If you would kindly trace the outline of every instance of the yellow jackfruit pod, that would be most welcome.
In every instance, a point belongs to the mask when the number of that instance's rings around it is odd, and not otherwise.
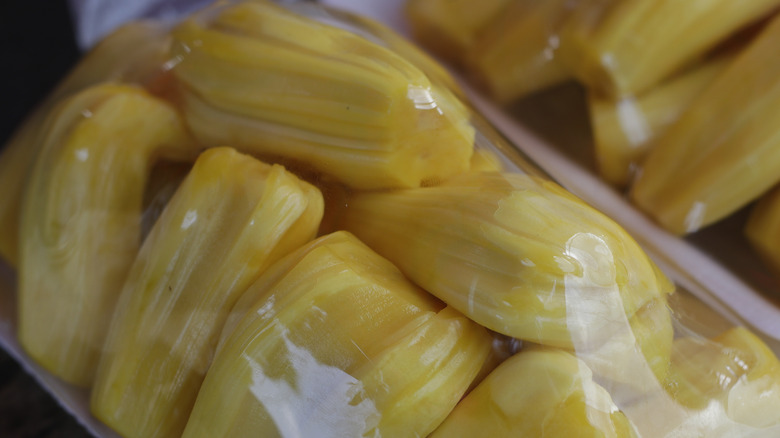
[[[671,311],[668,307],[666,297],[662,296],[647,303],[631,317],[611,321],[611,333],[606,342],[592,346],[584,345],[576,348],[576,356],[587,364],[599,381],[611,392],[615,389],[628,387],[634,393],[646,394],[659,389],[666,380],[669,370],[674,333]]]
[[[745,235],[752,246],[769,266],[770,266],[776,271],[780,273],[780,189],[776,187],[762,196],[752,209],[744,230]]]
[[[466,390],[490,352],[491,338],[487,331],[411,283],[395,267],[347,232],[340,231],[321,237],[274,264],[244,293],[225,327],[218,352],[202,386],[183,437],[328,436],[425,436],[441,423]]]
[[[612,322],[630,317],[647,303],[672,291],[672,286],[633,239],[617,224],[553,183],[530,175],[492,172],[465,173],[436,187],[353,194],[342,217],[342,228],[351,232],[394,263],[414,282],[479,323],[499,333],[542,344],[570,348],[603,342],[610,334]]]
[[[181,162],[161,161],[153,166],[149,175],[143,197],[143,212],[141,222],[141,237],[140,241],[143,242],[155,223],[181,183],[192,168],[193,162]]]
[[[25,194],[21,219],[19,278],[19,340],[30,356],[55,375],[76,385],[87,386],[92,382],[105,335],[119,292],[140,245],[144,187],[154,162],[159,159],[192,160],[197,156],[198,148],[186,132],[182,120],[171,105],[134,86],[104,84],[88,88],[62,103],[54,113],[45,135],[40,155],[31,174]]]
[[[475,80],[496,100],[503,103],[508,103],[531,93],[545,89],[565,81],[570,75],[560,62],[556,53],[559,42],[558,36],[559,28],[570,9],[570,0],[515,0],[501,12],[480,35],[466,53],[466,69]],[[478,1],[475,5],[482,5]]]
[[[654,140],[678,120],[691,103],[733,60],[736,54],[730,53],[707,61],[680,74],[635,97],[624,97],[617,100],[606,98],[592,92],[588,96],[589,115],[593,131],[597,166],[600,176],[611,184],[622,188],[629,184],[635,172]]]
[[[777,56],[777,42],[780,37],[780,17],[773,20],[764,30],[691,104],[683,116],[657,140],[645,159],[632,188],[632,199],[665,227],[675,233],[681,234],[695,231],[730,214],[759,196],[780,180],[780,68],[780,60]]]
[[[470,171],[475,172],[500,172],[506,170],[499,155],[488,149],[480,148],[476,148],[472,156],[470,164]]]
[[[488,356],[479,372],[472,382],[466,394],[470,392],[480,383],[499,365],[522,349],[524,345],[524,341],[491,331],[492,339],[492,347]]]
[[[560,350],[542,348],[521,351],[497,367],[491,374],[460,402],[444,422],[430,437],[437,438],[489,436],[493,438],[510,437],[597,437],[625,438],[638,436],[635,428],[626,416],[618,408],[607,391],[594,380],[592,372],[584,362],[571,353]]]
[[[738,31],[767,16],[780,4],[779,0],[754,0],[739,2],[728,0],[693,0],[682,2],[675,0],[580,0],[576,7],[578,11],[563,28],[561,37],[562,61],[571,72],[592,89],[615,100],[622,96],[637,95],[700,59],[711,49]]]
[[[456,81],[445,67],[417,45],[384,24],[365,16],[345,10],[329,7],[320,3],[312,2],[298,2],[285,5],[288,10],[310,17],[318,21],[332,24],[357,34],[388,48],[423,71],[433,83],[444,86],[460,97],[464,95]]]
[[[465,54],[469,52],[482,32],[490,29],[497,17],[511,4],[513,0],[488,0],[484,1],[464,0],[408,0],[405,5],[405,15],[408,19],[414,37],[419,43],[438,56],[456,65],[464,63]]]
[[[94,415],[125,437],[164,437],[180,435],[212,358],[225,320],[240,294],[272,263],[314,237],[322,214],[323,201],[316,188],[302,181],[278,165],[269,165],[225,147],[204,151],[167,206],[144,243],[128,275],[106,341],[91,397],[91,408]]]
[[[179,83],[183,108],[188,124],[198,139],[208,145],[227,143],[258,156],[271,156],[305,164],[348,185],[365,189],[392,187],[414,187],[443,179],[468,169],[474,141],[474,130],[469,121],[469,110],[449,90],[431,83],[421,70],[388,49],[350,32],[294,14],[273,3],[245,2],[218,9],[186,21],[174,30],[174,57],[181,60],[172,71]]]
[[[716,412],[738,423],[757,428],[764,428],[780,425],[780,361],[765,343],[744,327],[735,327],[710,340],[690,337],[680,338],[674,344],[669,379],[667,385],[668,392],[680,405],[697,410],[708,410],[711,416]]]
[[[168,49],[166,35],[161,26],[152,23],[138,22],[123,26],[108,36],[81,60],[45,101],[39,106],[17,130],[3,148],[0,154],[0,184],[4,189],[4,196],[0,197],[0,256],[15,267],[18,263],[18,240],[22,198],[30,172],[40,152],[46,131],[46,120],[54,110],[56,104],[64,98],[89,86],[106,81],[122,81],[142,84],[152,81],[161,71]]]

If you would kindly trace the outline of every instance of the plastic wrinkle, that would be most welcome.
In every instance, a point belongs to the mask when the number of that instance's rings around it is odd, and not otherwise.
[[[299,347],[289,340],[287,333],[289,329],[284,329],[278,336],[283,340],[288,352],[287,357],[277,359],[288,362],[293,370],[291,382],[284,378],[274,379],[264,374],[262,365],[250,357],[244,356],[252,370],[252,384],[249,390],[265,408],[274,421],[280,435],[285,438],[362,436],[379,424],[380,415],[372,400],[366,398],[362,382],[338,368],[320,363],[307,349]]]

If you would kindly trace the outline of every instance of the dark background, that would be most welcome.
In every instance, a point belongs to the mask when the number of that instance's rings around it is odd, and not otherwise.
[[[0,56],[2,60],[2,81],[0,81],[0,93],[2,105],[2,117],[0,117],[0,141],[4,144],[15,128],[23,119],[69,69],[80,55],[73,36],[69,13],[66,0],[0,0]]]
[[[66,0],[0,0],[0,58],[2,62],[0,81],[0,144],[4,144],[24,118],[46,95],[71,67],[80,55],[75,43]],[[90,437],[88,433],[79,425],[28,375],[0,348],[0,438],[31,438]]]

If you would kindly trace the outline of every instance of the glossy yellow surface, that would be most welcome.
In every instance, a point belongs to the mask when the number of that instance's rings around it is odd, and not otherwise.
[[[183,437],[328,436],[373,437],[425,436],[443,421],[479,371],[492,345],[488,332],[409,282],[394,266],[346,232],[337,232],[320,238],[276,263],[243,295],[226,327],[217,355],[207,374]]]
[[[30,174],[44,144],[47,120],[56,117],[56,104],[61,100],[92,85],[105,81],[121,80],[127,83],[147,83],[161,72],[167,49],[166,36],[160,27],[149,23],[138,22],[124,25],[108,36],[81,60],[49,96],[25,121],[4,146],[0,155],[0,186],[4,187],[4,194],[0,199],[0,257],[18,268],[19,251],[18,246],[22,197]]]
[[[436,187],[371,193],[358,193],[351,197],[343,214],[342,225],[395,264],[413,281],[479,323],[497,332],[543,344],[569,348],[581,345],[594,346],[610,337],[616,322],[625,320],[650,301],[671,292],[672,286],[629,235],[615,223],[553,183],[528,175],[492,172],[475,172],[462,175]]]
[[[91,406],[94,415],[126,437],[146,438],[176,436],[182,432],[202,381],[212,359],[224,322],[241,293],[272,263],[314,237],[322,214],[323,202],[319,191],[279,166],[266,164],[228,148],[214,148],[202,154],[153,227],[129,273],[112,322],[92,393]]]
[[[775,18],[766,28],[690,106],[683,116],[658,139],[643,164],[639,176],[632,189],[633,200],[670,231],[680,234],[692,232],[723,218],[744,206],[780,181],[780,90],[780,58],[776,56],[777,42],[780,37],[780,18]]]
[[[639,165],[654,141],[679,119],[692,102],[735,58],[734,54],[728,54],[705,62],[678,75],[637,96],[630,96],[616,100],[603,97],[595,92],[589,93],[588,100],[590,121],[594,133],[596,158],[599,174],[604,180],[618,187],[624,187],[630,183]]]
[[[676,340],[674,344],[670,377],[667,385],[669,393],[683,406],[698,410],[711,410],[715,404],[716,412],[724,412],[732,421],[756,428],[762,428],[780,425],[780,362],[772,351],[757,337],[745,328],[737,326],[712,339],[688,337]]]
[[[576,13],[568,22],[561,35],[562,60],[575,76],[593,91],[614,98],[640,94],[702,56],[716,45],[738,30],[764,17],[780,4],[780,0],[754,0],[739,2],[728,0],[634,0],[630,1],[610,0],[580,0],[576,5]]]
[[[760,200],[756,203],[745,226],[745,235],[750,243],[773,269],[775,273],[780,273],[780,189],[776,188],[762,196]]]
[[[466,53],[466,71],[496,100],[503,103],[509,103],[532,93],[554,86],[568,79],[570,75],[560,62],[557,53],[559,41],[558,34],[570,8],[566,0],[521,0],[513,2],[499,13],[486,27]],[[480,1],[471,3],[482,6]]]
[[[405,15],[408,19],[415,39],[438,56],[458,65],[464,62],[464,55],[470,51],[483,32],[488,31],[497,17],[513,2],[509,0],[485,0],[478,2],[471,0],[408,0],[405,6]]]
[[[579,345],[573,352],[590,367],[597,379],[605,385],[609,384],[607,389],[611,391],[618,387],[627,385],[640,392],[649,392],[658,390],[667,377],[670,365],[674,331],[671,312],[667,306],[666,297],[660,297],[647,303],[630,318],[612,321],[610,337],[603,343],[595,342],[591,344]]]
[[[87,89],[61,104],[46,128],[40,155],[32,172],[24,199],[21,228],[21,253],[19,275],[19,338],[26,351],[54,374],[69,382],[82,386],[91,384],[117,297],[140,244],[143,193],[147,178],[155,161],[161,158],[184,160],[196,158],[198,149],[185,132],[182,120],[170,105],[135,87],[124,85],[100,85]]]
[[[570,353],[552,349],[535,349],[528,351],[521,351],[504,362],[458,404],[455,409],[431,437],[436,438],[472,437],[513,438],[522,437],[549,438],[570,437],[628,438],[637,436],[634,427],[614,403],[606,390],[593,380],[592,373],[586,364]]]
[[[474,133],[467,108],[447,89],[431,83],[423,71],[390,50],[347,31],[293,14],[272,3],[245,2],[212,11],[206,15],[185,21],[173,31],[175,42],[171,56],[179,61],[172,71],[179,83],[185,116],[196,137],[207,145],[229,144],[255,155],[275,157],[305,165],[348,185],[362,189],[413,187],[447,178],[468,168],[473,149]]]

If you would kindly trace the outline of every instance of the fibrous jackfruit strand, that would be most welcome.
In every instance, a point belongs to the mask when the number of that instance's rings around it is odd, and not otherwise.
[[[473,148],[474,132],[467,107],[445,88],[433,84],[421,70],[388,49],[347,31],[290,13],[271,3],[245,2],[212,12],[213,18],[200,17],[186,21],[174,30],[175,43],[173,56],[182,59],[173,71],[180,85],[184,112],[190,127],[198,139],[208,145],[229,144],[255,155],[278,157],[307,165],[350,186],[365,189],[396,187],[413,187],[447,178],[467,169]]]
[[[620,438],[637,436],[635,428],[614,403],[606,390],[593,380],[592,372],[585,363],[572,354],[561,350],[540,348],[521,352],[506,360],[458,404],[442,425],[432,434],[432,438],[488,436],[495,437],[607,437]]]
[[[685,114],[658,139],[647,156],[632,188],[632,199],[670,231],[680,234],[693,232],[722,218],[742,207],[770,188],[779,180],[780,156],[780,60],[776,55],[776,42],[780,36],[780,17],[778,17],[692,102]]]
[[[475,172],[462,175],[436,187],[369,193],[357,193],[349,199],[341,227],[354,233],[378,252],[392,261],[413,281],[476,321],[497,332],[542,344],[565,347],[602,342],[609,336],[609,320],[629,317],[648,302],[671,291],[671,285],[628,234],[615,223],[552,183],[528,175],[491,172]]]
[[[92,85],[105,81],[121,80],[125,82],[144,84],[152,80],[159,73],[164,63],[168,40],[162,28],[154,23],[139,22],[124,25],[108,36],[81,60],[68,75],[36,110],[26,119],[3,148],[0,158],[0,185],[7,188],[4,196],[0,200],[0,256],[12,265],[18,265],[18,244],[22,198],[33,165],[41,150],[45,134],[48,130],[47,118],[55,117],[56,105],[62,100]]]
[[[173,107],[136,87],[105,84],[89,88],[67,100],[54,112],[26,190],[22,213],[19,279],[19,338],[28,353],[51,372],[69,382],[83,386],[91,384],[103,344],[103,340],[122,284],[140,245],[143,195],[147,178],[155,161],[161,158],[176,160],[194,159],[199,149],[186,132],[182,121]]]
[[[314,237],[322,215],[323,201],[317,189],[294,176],[278,165],[269,165],[224,147],[207,150],[202,154],[159,218],[143,245],[128,275],[109,332],[91,398],[91,407],[94,415],[125,436],[146,438],[181,435],[199,388],[212,359],[224,322],[241,293],[273,262]]]
[[[201,390],[183,436],[190,437],[288,436],[294,432],[303,436],[425,436],[443,420],[476,375],[490,350],[490,338],[485,330],[413,285],[393,266],[347,232],[337,232],[317,239],[272,266],[242,297],[224,331],[223,340]]]

